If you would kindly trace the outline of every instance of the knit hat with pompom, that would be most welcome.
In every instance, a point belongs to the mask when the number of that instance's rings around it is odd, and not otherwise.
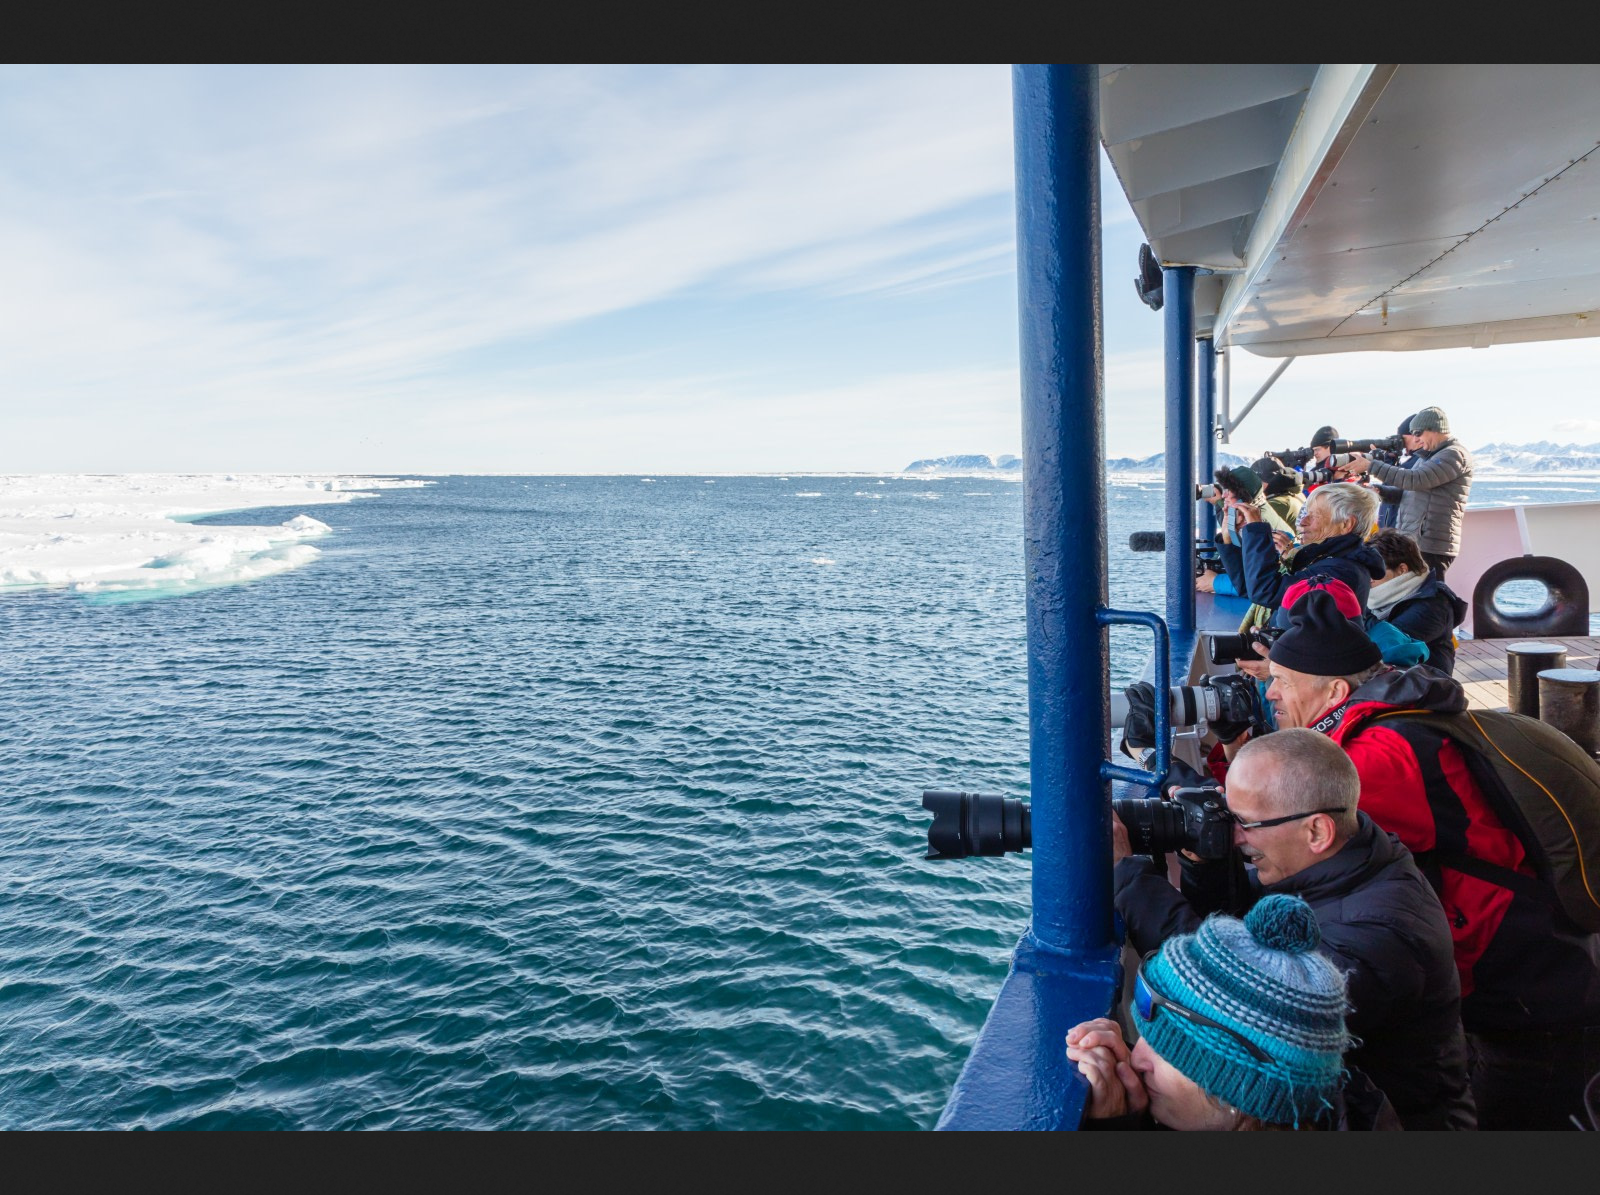
[[[1133,1010],[1133,1024],[1156,1053],[1213,1097],[1263,1122],[1297,1126],[1329,1109],[1343,1076],[1342,1056],[1351,1043],[1345,1027],[1346,995],[1344,976],[1317,949],[1322,937],[1312,908],[1298,897],[1271,893],[1260,900],[1243,920],[1221,915],[1210,916],[1195,933],[1171,938],[1142,967],[1147,986],[1157,995],[1236,1031],[1268,1054],[1271,1061],[1258,1060],[1231,1034],[1155,1006],[1148,1021]]]

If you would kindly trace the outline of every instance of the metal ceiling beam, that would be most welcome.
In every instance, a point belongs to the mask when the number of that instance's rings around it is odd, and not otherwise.
[[[1226,287],[1215,327],[1218,346],[1228,344],[1228,329],[1275,257],[1278,246],[1294,234],[1397,69],[1397,64],[1324,64],[1314,79],[1299,120],[1285,148],[1266,201],[1254,223],[1243,250],[1244,270],[1232,277]]]

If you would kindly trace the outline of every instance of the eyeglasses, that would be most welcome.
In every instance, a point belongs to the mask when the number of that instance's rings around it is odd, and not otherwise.
[[[1229,809],[1228,815],[1239,828],[1246,831],[1271,827],[1299,820],[1319,814],[1337,814],[1346,812],[1345,807],[1333,807],[1301,812],[1273,818],[1245,822]]]
[[[1271,1055],[1238,1031],[1181,1005],[1154,991],[1149,985],[1144,974],[1144,966],[1155,953],[1153,952],[1142,960],[1136,974],[1134,989],[1134,1006],[1141,1018],[1147,1022],[1152,1020],[1157,1009],[1166,1010],[1195,1024],[1217,1029],[1233,1038],[1258,1062],[1273,1063]]]

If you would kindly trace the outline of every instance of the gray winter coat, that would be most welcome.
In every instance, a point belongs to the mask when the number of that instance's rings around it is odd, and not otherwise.
[[[1460,553],[1463,515],[1469,496],[1473,466],[1470,453],[1456,438],[1450,438],[1429,456],[1409,469],[1374,461],[1369,471],[1373,481],[1403,490],[1395,526],[1398,530],[1414,539],[1423,553],[1454,557]]]

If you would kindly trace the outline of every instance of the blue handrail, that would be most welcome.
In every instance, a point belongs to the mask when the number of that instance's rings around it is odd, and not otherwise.
[[[1154,703],[1156,754],[1154,771],[1150,772],[1105,760],[1100,764],[1099,775],[1106,781],[1117,780],[1151,786],[1159,791],[1171,770],[1171,725],[1169,693],[1171,686],[1170,638],[1166,622],[1156,614],[1140,611],[1122,611],[1102,607],[1095,614],[1099,626],[1130,625],[1145,626],[1151,630],[1155,639],[1154,662],[1156,699]]]

